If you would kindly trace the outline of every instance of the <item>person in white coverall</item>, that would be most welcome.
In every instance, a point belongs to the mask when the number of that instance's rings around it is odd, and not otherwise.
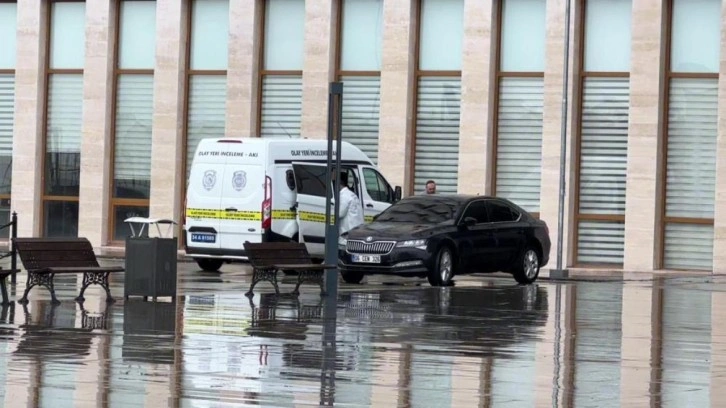
[[[339,211],[338,215],[339,233],[341,235],[347,232],[357,226],[364,223],[364,216],[362,206],[360,200],[356,194],[348,188],[348,173],[344,171],[340,173],[340,194]]]

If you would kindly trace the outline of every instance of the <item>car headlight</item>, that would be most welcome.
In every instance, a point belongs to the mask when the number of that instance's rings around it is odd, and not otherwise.
[[[420,249],[425,250],[427,244],[426,240],[420,239],[416,240],[413,240],[399,241],[396,246],[402,248],[416,248]]]
[[[347,238],[342,236],[340,236],[338,240],[338,245],[341,246],[345,247],[347,244]]]

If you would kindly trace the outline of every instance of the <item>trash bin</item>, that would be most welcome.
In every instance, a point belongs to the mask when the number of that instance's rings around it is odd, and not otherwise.
[[[175,299],[177,282],[177,239],[174,235],[174,227],[177,223],[168,219],[159,219],[139,217],[132,217],[125,220],[131,229],[131,236],[126,238],[125,259],[125,276],[124,295],[127,300],[131,296],[140,296],[153,298],[170,296]],[[154,224],[158,232],[158,237],[148,237],[148,231]],[[162,233],[161,224],[167,225],[166,231]]]

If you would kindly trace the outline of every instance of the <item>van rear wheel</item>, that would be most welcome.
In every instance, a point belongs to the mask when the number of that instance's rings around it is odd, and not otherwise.
[[[199,267],[203,270],[209,272],[217,272],[221,267],[224,261],[219,259],[203,258],[197,258],[196,261]]]

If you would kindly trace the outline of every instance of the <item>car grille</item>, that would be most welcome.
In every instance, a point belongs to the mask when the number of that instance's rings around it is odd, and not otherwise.
[[[390,252],[393,248],[396,242],[392,241],[385,241],[367,242],[355,240],[347,240],[346,250],[351,253],[362,254],[386,254]]]

